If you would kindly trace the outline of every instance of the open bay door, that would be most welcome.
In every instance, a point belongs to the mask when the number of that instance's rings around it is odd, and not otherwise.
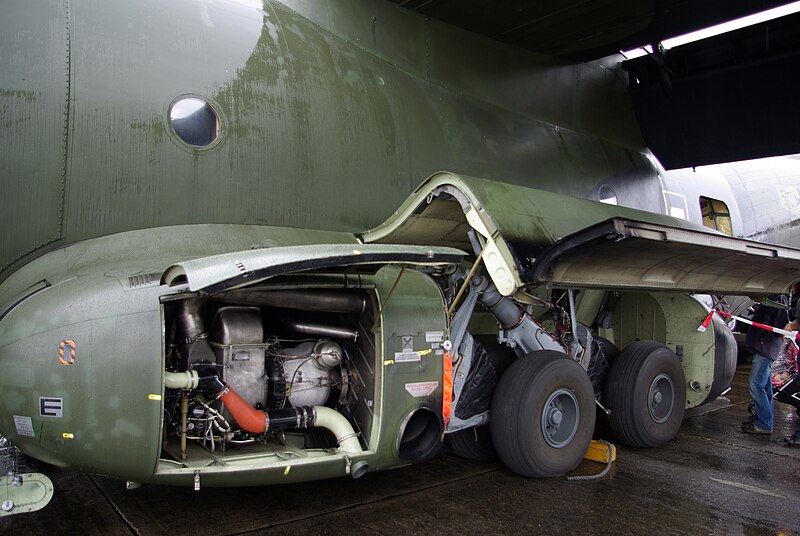
[[[521,289],[547,284],[557,288],[594,288],[612,290],[673,291],[699,293],[762,295],[785,292],[793,280],[800,278],[800,250],[730,237],[677,218],[575,198],[534,189],[448,173],[439,173],[426,180],[387,222],[361,235],[365,242],[444,245],[472,251],[466,232],[473,228],[483,240],[483,261],[489,274],[500,292],[508,297]]]
[[[162,276],[162,283],[171,286],[187,283],[189,290],[210,293],[226,291],[253,284],[287,273],[303,273],[317,270],[359,266],[404,265],[427,266],[446,265],[460,262],[464,253],[451,248],[416,246],[341,244],[316,244],[318,245],[276,247],[222,254],[180,262],[168,268]]]
[[[487,314],[478,306],[469,321],[469,333],[477,339],[488,336],[514,350],[517,358],[497,382],[490,411],[480,416],[503,462],[517,472],[531,476],[562,474],[580,461],[583,445],[574,446],[594,424],[594,404],[583,404],[583,388],[570,371],[578,362],[594,388],[594,402],[610,410],[608,420],[619,442],[648,448],[667,442],[678,433],[684,410],[711,401],[728,388],[736,367],[737,345],[728,327],[714,314],[713,328],[703,332],[697,330],[709,311],[696,294],[764,296],[787,291],[793,281],[800,278],[800,250],[734,238],[676,218],[493,181],[443,172],[428,178],[385,223],[360,235],[365,242],[448,246],[475,252],[471,259],[477,275],[489,277],[497,291],[491,301],[516,312],[505,323],[486,302],[486,287],[473,284],[469,293],[495,317],[486,323]],[[475,440],[464,450],[473,455],[481,442],[480,433],[467,430]],[[534,429],[518,431],[517,422],[534,422]],[[533,325],[534,335],[519,332],[524,324]],[[460,307],[456,296],[454,325],[458,322]],[[455,416],[461,403],[456,383]],[[459,371],[469,377],[462,360]],[[467,265],[460,277],[469,279]],[[570,381],[550,378],[551,373]],[[453,444],[465,445],[463,438]]]

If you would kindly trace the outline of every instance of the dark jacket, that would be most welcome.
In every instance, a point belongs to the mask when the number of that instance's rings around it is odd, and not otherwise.
[[[782,346],[782,336],[757,327],[751,326],[748,330],[745,342],[746,348],[752,352],[774,360]],[[790,321],[788,311],[788,298],[784,295],[774,295],[767,297],[769,301],[775,302],[778,306],[771,306],[759,303],[751,320],[774,327],[782,328]]]

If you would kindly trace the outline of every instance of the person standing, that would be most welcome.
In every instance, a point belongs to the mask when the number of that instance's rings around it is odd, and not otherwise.
[[[792,305],[790,312],[791,318],[794,319],[783,328],[787,331],[796,331],[800,330],[800,307],[798,307],[798,303],[800,300],[800,282],[794,282],[791,288],[791,296],[790,298]],[[790,436],[784,437],[783,441],[790,446],[800,446],[800,427]]]
[[[746,336],[745,345],[753,354],[751,371],[749,377],[749,390],[753,403],[755,415],[741,424],[741,432],[752,434],[771,434],[773,426],[774,411],[772,387],[772,363],[782,346],[782,336],[778,334],[751,326]],[[772,295],[759,304],[752,318],[753,322],[780,328],[784,327],[789,321],[788,307],[789,303],[786,295]]]

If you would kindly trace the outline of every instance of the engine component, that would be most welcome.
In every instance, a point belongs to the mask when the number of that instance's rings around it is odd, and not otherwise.
[[[199,441],[213,452],[219,442],[235,442],[232,427],[254,435],[276,430],[291,429],[299,430],[314,427],[321,410],[340,443],[355,433],[346,418],[334,410],[331,417],[323,406],[328,402],[334,389],[342,404],[349,385],[345,351],[337,342],[327,339],[291,343],[275,338],[265,341],[263,311],[260,307],[236,305],[224,306],[215,311],[207,335],[203,321],[203,301],[199,298],[189,298],[175,305],[177,338],[182,341],[180,371],[165,371],[165,387],[183,392],[170,395],[173,402],[171,409],[165,409],[172,427],[181,440],[181,453],[185,456],[187,439]],[[299,333],[309,331],[355,341],[359,332],[330,325],[290,322],[292,330]],[[356,306],[355,299],[339,305],[350,308]],[[361,450],[357,438],[354,443]]]
[[[295,332],[304,334],[328,337],[356,342],[358,338],[358,332],[342,328],[307,322],[302,322],[291,319],[284,319],[284,324]]]
[[[208,339],[201,313],[202,305],[202,300],[197,297],[180,301],[178,307],[177,322],[179,330],[183,338],[180,342],[181,368],[186,369],[193,367],[196,363],[211,363],[215,362],[215,356],[208,343]]]
[[[210,332],[211,345],[216,355],[216,363],[221,366],[222,376],[226,384],[234,388],[251,405],[264,404],[267,392],[265,377],[265,349],[261,311],[256,307],[228,306],[220,309],[216,312]],[[223,412],[226,417],[230,416],[227,412]]]
[[[282,358],[275,356],[268,356],[266,360],[265,366],[267,373],[267,397],[266,404],[269,409],[285,407],[287,399],[287,383],[284,364]]]
[[[186,452],[187,444],[188,403],[188,396],[186,392],[181,393],[180,406],[180,438],[181,436],[180,444],[181,460],[186,460],[187,456]]]
[[[343,358],[343,350],[336,342],[325,340],[316,342],[308,341],[293,348],[282,350],[282,356],[286,358],[283,364],[284,370],[284,378],[288,387],[288,400],[293,406],[312,405],[322,405],[329,399],[332,383],[332,369],[342,366]]]
[[[272,410],[265,412],[257,410],[251,406],[233,389],[220,380],[213,368],[209,367],[199,372],[195,371],[188,375],[166,372],[176,388],[187,390],[198,387],[206,389],[223,403],[234,417],[241,428],[251,433],[260,434],[268,431],[289,428],[302,429],[317,426],[325,428],[333,433],[341,451],[360,454],[363,450],[352,426],[343,415],[333,409],[322,406],[305,406]],[[359,475],[364,473],[361,469]],[[212,419],[217,417],[212,415]]]
[[[218,441],[225,441],[230,440],[231,427],[222,414],[204,402],[201,396],[197,396],[192,400],[185,431],[190,439],[199,440],[212,452],[214,452]],[[211,382],[212,385],[216,385],[216,382]]]
[[[364,295],[350,292],[345,293],[340,291],[316,289],[312,291],[304,290],[293,290],[239,289],[222,293],[219,298],[225,301],[234,301],[238,304],[248,304],[274,307],[286,309],[334,313],[338,314],[359,315],[366,310],[366,299]]]
[[[232,388],[225,386],[222,391],[214,394],[220,399],[227,409],[233,416],[239,426],[246,431],[256,434],[262,434],[269,430],[279,430],[289,428],[303,429],[312,427],[315,422],[314,409],[310,407],[297,407],[278,409],[263,412],[255,409],[250,405]]]
[[[218,396],[235,417],[242,428],[252,433],[262,433],[272,430],[279,430],[288,428],[297,429],[310,428],[316,426],[325,428],[333,433],[341,451],[360,454],[363,450],[357,438],[357,434],[345,417],[333,409],[322,406],[308,406],[279,409],[263,412],[256,410],[250,406],[232,389],[226,386]]]
[[[212,341],[222,345],[249,344],[259,344],[263,342],[263,327],[260,309],[256,307],[228,306],[220,308],[216,313],[209,335]]]

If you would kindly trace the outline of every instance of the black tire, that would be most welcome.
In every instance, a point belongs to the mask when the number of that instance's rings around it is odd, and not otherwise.
[[[592,357],[587,369],[587,373],[592,383],[596,398],[602,402],[603,392],[605,381],[610,365],[619,353],[619,349],[611,342],[607,339],[597,336],[594,340],[594,346],[592,349]]]
[[[686,389],[683,367],[675,354],[664,345],[656,341],[637,341],[625,348],[614,361],[609,372],[605,389],[606,406],[610,411],[609,422],[616,438],[624,444],[639,447],[655,447],[668,442],[678,434],[685,411]]]
[[[576,467],[581,461],[591,441],[595,418],[594,398],[591,382],[580,365],[563,354],[555,351],[546,350],[532,353],[514,362],[500,380],[492,401],[490,429],[494,445],[500,458],[509,469],[521,475],[531,477],[557,477]]]
[[[455,455],[469,460],[484,461],[493,460],[497,458],[497,453],[492,442],[491,434],[488,425],[483,425],[453,432],[445,435],[445,443]]]
[[[755,417],[756,416],[754,404],[753,402],[749,402],[747,407],[748,413],[751,417]]]
[[[495,370],[498,378],[502,376],[511,364],[515,362],[517,357],[513,349],[505,345],[500,343],[496,340],[484,341],[480,341],[486,350],[488,354],[490,362]]]

